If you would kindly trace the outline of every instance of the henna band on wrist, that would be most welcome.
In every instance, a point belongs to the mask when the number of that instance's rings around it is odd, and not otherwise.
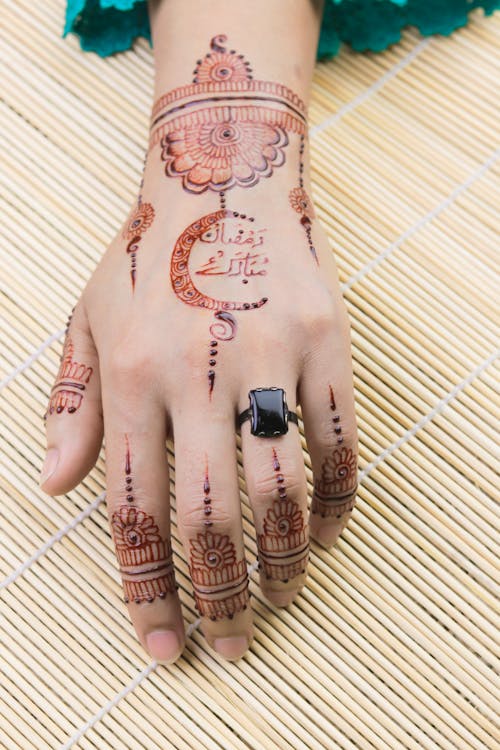
[[[298,417],[296,413],[288,409],[284,390],[276,387],[258,388],[249,391],[250,406],[238,416],[238,426],[240,427],[249,418],[251,422],[251,434],[260,437],[274,437],[288,433],[288,423],[293,422],[298,425]]]

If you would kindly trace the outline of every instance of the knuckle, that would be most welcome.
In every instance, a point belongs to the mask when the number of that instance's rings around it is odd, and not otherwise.
[[[126,342],[113,347],[109,353],[106,364],[109,376],[119,383],[126,383],[127,385],[142,382],[154,368],[154,359],[152,351],[142,345],[134,344],[132,345]]]
[[[306,493],[306,488],[305,481],[301,481],[297,473],[287,472],[286,474],[280,473],[284,480],[278,483],[276,475],[268,474],[257,474],[253,481],[252,494],[256,503],[260,506],[267,506],[277,500],[284,499],[298,501],[305,499]]]
[[[304,329],[308,336],[312,336],[316,338],[322,338],[326,335],[331,335],[338,318],[338,306],[327,288],[320,288],[315,291],[314,296],[309,298],[303,305],[301,311],[301,319]],[[313,298],[313,303],[310,302]]]
[[[178,516],[179,528],[187,539],[194,537],[199,533],[215,528],[218,534],[233,534],[236,526],[236,519],[223,507],[216,507],[210,508],[210,514],[204,512],[209,507],[201,508],[199,504],[180,509]],[[205,520],[213,523],[213,527],[205,524]]]

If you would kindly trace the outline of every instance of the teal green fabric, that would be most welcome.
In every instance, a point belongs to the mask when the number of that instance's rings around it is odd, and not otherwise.
[[[381,51],[400,39],[401,31],[407,25],[414,26],[425,36],[436,34],[448,35],[455,29],[466,24],[470,10],[481,7],[488,16],[500,7],[500,0],[401,0],[326,0],[317,55],[319,59],[335,56],[342,42],[359,51]],[[135,38],[141,36],[151,41],[146,0],[67,0],[66,17],[64,36],[72,31],[79,36],[82,49],[95,52],[104,57],[130,48]]]

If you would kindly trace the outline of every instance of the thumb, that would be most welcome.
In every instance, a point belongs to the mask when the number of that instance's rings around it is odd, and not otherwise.
[[[69,319],[60,365],[49,399],[46,415],[47,451],[40,478],[40,487],[50,495],[63,494],[74,488],[89,472],[96,462],[102,442],[103,427],[98,358],[83,305],[80,300]]]

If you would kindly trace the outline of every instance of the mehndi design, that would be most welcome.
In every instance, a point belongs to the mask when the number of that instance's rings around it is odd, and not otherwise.
[[[315,481],[311,509],[314,514],[318,513],[323,517],[339,517],[344,513],[353,509],[356,501],[357,483],[357,455],[349,448],[343,447],[334,449],[331,454],[326,456],[321,466],[321,477]],[[330,408],[333,413],[332,422],[337,444],[341,444],[343,440],[339,414],[336,413],[337,409],[333,388],[329,385],[330,399]]]
[[[122,504],[114,512],[111,519],[111,524],[125,595],[124,599],[125,603],[133,602],[137,604],[144,602],[152,603],[156,597],[163,599],[170,593],[174,593],[177,588],[173,563],[173,554],[169,540],[162,538],[157,524],[152,516],[134,505],[131,456],[129,439],[126,435],[125,474],[125,494],[128,505]]]
[[[93,368],[74,360],[74,344],[70,333],[70,329],[72,316],[69,317],[60,365],[55,384],[52,388],[47,411],[44,416],[44,420],[53,413],[60,414],[65,411],[70,414],[75,413],[81,406],[85,391],[93,373]]]
[[[307,534],[307,527],[304,521],[304,516],[297,503],[288,499],[285,478],[281,472],[281,468],[276,450],[273,448],[273,466],[276,476],[278,497],[267,511],[263,526],[263,533],[257,535],[259,568],[268,579],[280,580],[285,583],[289,580],[305,572],[309,557],[309,544]]]
[[[179,178],[186,192],[198,194],[213,190],[219,198],[219,209],[201,217],[183,231],[176,242],[171,258],[170,277],[172,287],[179,300],[186,304],[214,311],[215,319],[210,328],[211,337],[220,341],[232,340],[236,334],[237,320],[232,313],[261,308],[267,301],[267,296],[244,302],[221,299],[203,291],[194,285],[193,272],[201,280],[216,276],[241,280],[246,285],[255,277],[267,275],[268,256],[262,252],[265,230],[251,226],[256,218],[228,208],[225,195],[229,189],[254,187],[263,178],[270,177],[274,170],[285,163],[285,151],[291,133],[300,135],[302,151],[306,130],[306,108],[301,99],[288,88],[280,84],[255,79],[249,64],[242,55],[226,47],[227,37],[219,34],[211,40],[211,51],[197,61],[192,83],[175,89],[160,98],[153,108],[150,142],[150,150],[159,145],[166,176]],[[203,244],[212,243],[210,257],[196,260],[196,271],[190,268],[193,251],[203,256]],[[215,365],[211,364],[208,373],[209,395],[211,399],[215,381]]]
[[[228,535],[215,532],[209,528],[214,525],[211,519],[212,507],[211,488],[207,469],[206,468],[204,483],[203,513],[206,530],[197,534],[196,538],[190,540],[190,574],[193,585],[196,608],[200,614],[214,621],[226,618],[232,619],[236,613],[246,609],[249,601],[247,564],[244,558],[238,560],[235,546]]]

